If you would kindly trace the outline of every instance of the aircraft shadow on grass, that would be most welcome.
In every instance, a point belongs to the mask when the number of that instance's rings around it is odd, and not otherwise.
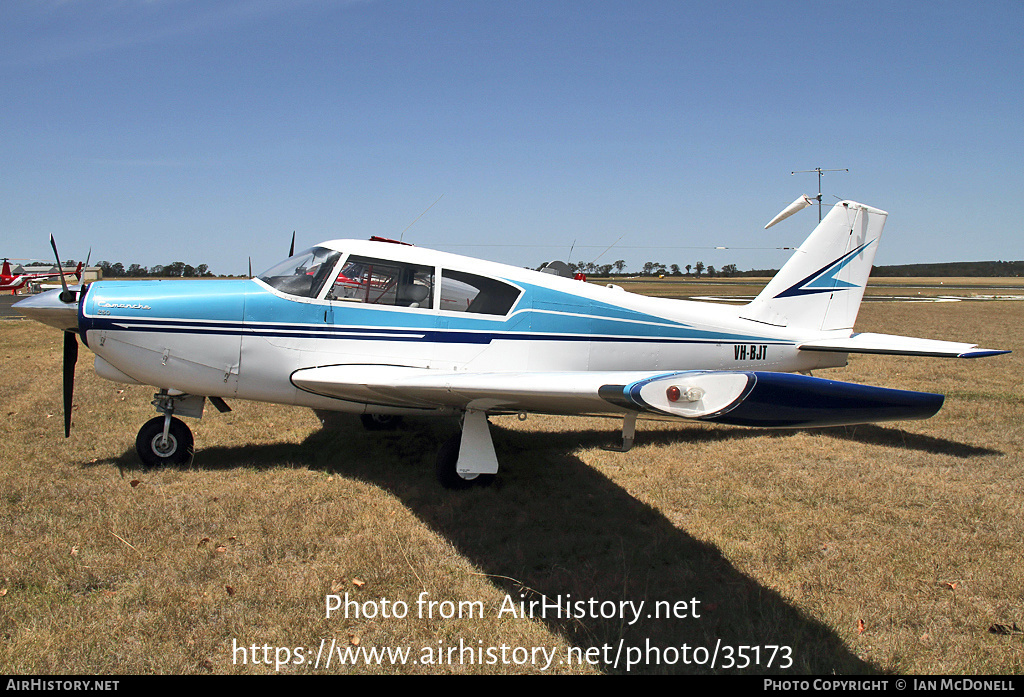
[[[615,440],[613,432],[594,430],[560,433],[519,432],[494,425],[497,446],[507,464],[494,486],[453,493],[438,486],[433,476],[432,443],[458,427],[442,419],[423,427],[383,433],[364,432],[354,417],[342,417],[341,421],[314,433],[301,443],[204,448],[188,466],[215,471],[237,467],[268,469],[289,464],[365,480],[396,496],[416,516],[445,539],[517,605],[522,601],[615,603],[645,601],[639,619],[623,619],[617,610],[612,617],[537,617],[582,652],[598,647],[603,672],[625,672],[625,648],[617,665],[613,662],[620,645],[643,653],[631,672],[674,673],[728,672],[725,647],[760,646],[760,665],[747,666],[742,673],[857,674],[881,672],[879,667],[857,656],[832,629],[804,612],[776,592],[739,570],[713,545],[695,538],[571,453],[579,447],[599,447]],[[825,430],[831,437],[971,457],[992,451],[946,440],[907,433],[897,428],[863,426]],[[682,430],[652,426],[642,432],[640,443],[713,442],[733,438],[784,437],[792,431],[713,429]],[[695,597],[700,616],[670,619],[649,616],[656,600],[687,604]],[[133,450],[123,456],[91,465],[113,464],[126,471],[139,469]],[[773,665],[767,666],[771,646],[792,647],[775,653]],[[718,645],[717,669],[707,664]]]

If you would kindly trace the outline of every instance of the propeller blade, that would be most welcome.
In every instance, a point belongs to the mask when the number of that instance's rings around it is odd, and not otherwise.
[[[288,257],[291,258],[290,257],[294,256],[295,240],[295,231],[293,231],[293,235],[292,235],[290,248]]]
[[[61,300],[64,302],[71,302],[68,299],[70,295],[68,291],[66,280],[65,280],[59,255],[53,235],[51,233],[50,238],[51,246],[54,252],[60,279],[63,291],[61,295]]]
[[[78,343],[74,331],[64,331],[63,362],[63,409],[64,415],[65,437],[69,437],[70,433],[73,398],[75,368],[78,355]]]
[[[60,265],[60,256],[57,252],[57,245],[51,233],[50,238],[50,245],[53,249],[53,257],[57,262],[57,272],[60,278],[60,287],[63,291],[60,295],[60,302],[65,303],[72,303],[76,301],[75,294],[68,290],[68,282],[63,275],[63,266]]]

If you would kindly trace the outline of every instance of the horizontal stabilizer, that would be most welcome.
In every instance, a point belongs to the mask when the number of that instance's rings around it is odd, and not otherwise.
[[[812,341],[799,345],[799,350],[831,352],[943,357],[976,358],[1005,354],[1011,351],[983,349],[974,344],[924,339],[891,335],[868,333],[858,333],[846,338],[828,339]]]

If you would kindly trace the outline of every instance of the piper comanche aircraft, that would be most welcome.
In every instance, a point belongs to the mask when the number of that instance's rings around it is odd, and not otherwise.
[[[852,332],[887,213],[859,203],[844,201],[836,205],[753,302],[740,306],[645,297],[621,289],[387,241],[334,240],[296,254],[255,278],[240,280],[102,281],[21,301],[19,311],[65,331],[65,432],[69,432],[77,336],[94,352],[97,374],[114,381],[155,386],[157,416],[140,428],[135,445],[146,466],[187,462],[193,455],[192,431],[177,416],[201,417],[206,399],[224,412],[227,399],[255,400],[361,414],[367,427],[404,414],[461,416],[462,432],[440,448],[437,475],[445,486],[459,488],[490,480],[499,469],[486,417],[490,414],[533,413],[616,416],[622,419],[622,451],[632,446],[637,418],[686,419],[755,427],[805,427],[928,418],[940,409],[944,396],[845,383],[808,375],[814,369],[844,366],[849,352],[970,358],[1004,353],[962,343]],[[799,199],[776,219],[805,205]]]

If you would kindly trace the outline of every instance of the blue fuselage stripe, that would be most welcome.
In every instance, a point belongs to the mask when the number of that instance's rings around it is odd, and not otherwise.
[[[159,319],[146,319],[115,317],[92,318],[88,322],[89,330],[178,333],[204,335],[241,335],[266,337],[379,341],[418,341],[434,343],[489,344],[496,340],[513,341],[559,341],[570,342],[589,341],[596,342],[696,344],[748,344],[752,339],[741,336],[681,337],[653,336],[565,334],[533,332],[485,331],[469,331],[414,327],[402,328],[334,326],[316,327],[304,325]],[[759,343],[788,344],[793,342],[758,338]]]
[[[179,333],[202,335],[230,335],[325,340],[382,341],[486,345],[496,341],[531,341],[693,345],[702,344],[758,344],[791,345],[791,341],[713,327],[700,328],[678,321],[524,284],[524,295],[508,316],[427,312],[373,306],[322,303],[283,298],[251,281],[199,281],[191,282],[101,282],[92,285],[79,317],[83,335],[90,330]]]

